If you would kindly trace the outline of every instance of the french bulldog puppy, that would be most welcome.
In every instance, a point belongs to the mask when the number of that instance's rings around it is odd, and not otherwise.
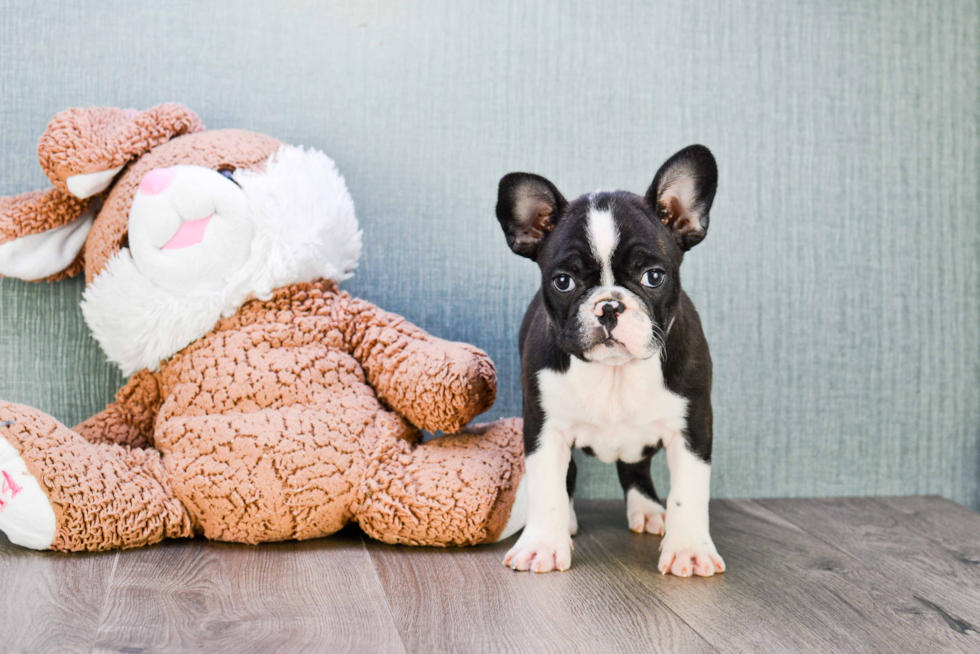
[[[540,266],[542,285],[528,307],[519,335],[524,405],[526,527],[503,562],[514,569],[543,572],[571,567],[571,537],[578,528],[571,500],[576,472],[570,451],[575,447],[607,463],[615,462],[626,497],[629,526],[633,531],[664,535],[658,569],[665,574],[710,576],[726,569],[709,533],[708,508],[712,443],[711,358],[696,309],[682,288],[679,271],[685,253],[704,239],[717,184],[716,160],[706,147],[693,144],[665,161],[644,196],[622,191],[597,191],[568,202],[548,179],[529,173],[510,173],[500,180],[496,213],[510,249]],[[655,491],[650,474],[651,457],[665,448],[672,483],[665,508]]]

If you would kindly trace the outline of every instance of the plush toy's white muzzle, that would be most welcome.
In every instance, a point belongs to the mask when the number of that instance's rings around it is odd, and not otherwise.
[[[176,291],[223,288],[234,273],[241,269],[247,259],[254,234],[254,225],[244,193],[235,183],[216,171],[198,166],[174,166],[150,171],[144,178],[134,199],[129,218],[129,245],[137,267],[151,280],[165,288]]]
[[[352,199],[334,163],[322,152],[284,145],[268,160],[264,172],[237,169],[232,180],[211,169],[189,164],[156,169],[145,175],[131,207],[129,218],[129,247],[120,251],[86,289],[81,307],[84,318],[108,357],[128,375],[142,368],[157,370],[161,362],[210,331],[220,318],[230,316],[249,298],[265,298],[280,286],[322,278],[341,281],[351,276],[360,255],[361,239]]]

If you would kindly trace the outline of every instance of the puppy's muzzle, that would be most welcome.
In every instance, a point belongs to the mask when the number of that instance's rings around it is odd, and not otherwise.
[[[625,304],[616,300],[604,299],[597,302],[594,307],[594,313],[597,317],[599,322],[607,331],[611,331],[615,326],[618,318],[626,309]]]

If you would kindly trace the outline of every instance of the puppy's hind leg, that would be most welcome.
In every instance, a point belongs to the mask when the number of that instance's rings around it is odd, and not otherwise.
[[[568,472],[566,478],[566,487],[569,498],[569,531],[571,536],[576,536],[578,529],[577,517],[574,508],[574,493],[577,477],[577,467],[573,457],[569,462]]]
[[[650,468],[653,452],[635,463],[625,463],[617,460],[617,470],[627,503],[627,516],[630,529],[635,532],[663,535],[665,531],[665,509],[656,492],[651,477]]]

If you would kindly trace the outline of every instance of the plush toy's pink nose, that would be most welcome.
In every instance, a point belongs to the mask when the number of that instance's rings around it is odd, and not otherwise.
[[[161,193],[166,190],[175,178],[176,172],[170,168],[157,168],[147,173],[143,178],[140,184],[140,192],[145,195],[156,195]]]

